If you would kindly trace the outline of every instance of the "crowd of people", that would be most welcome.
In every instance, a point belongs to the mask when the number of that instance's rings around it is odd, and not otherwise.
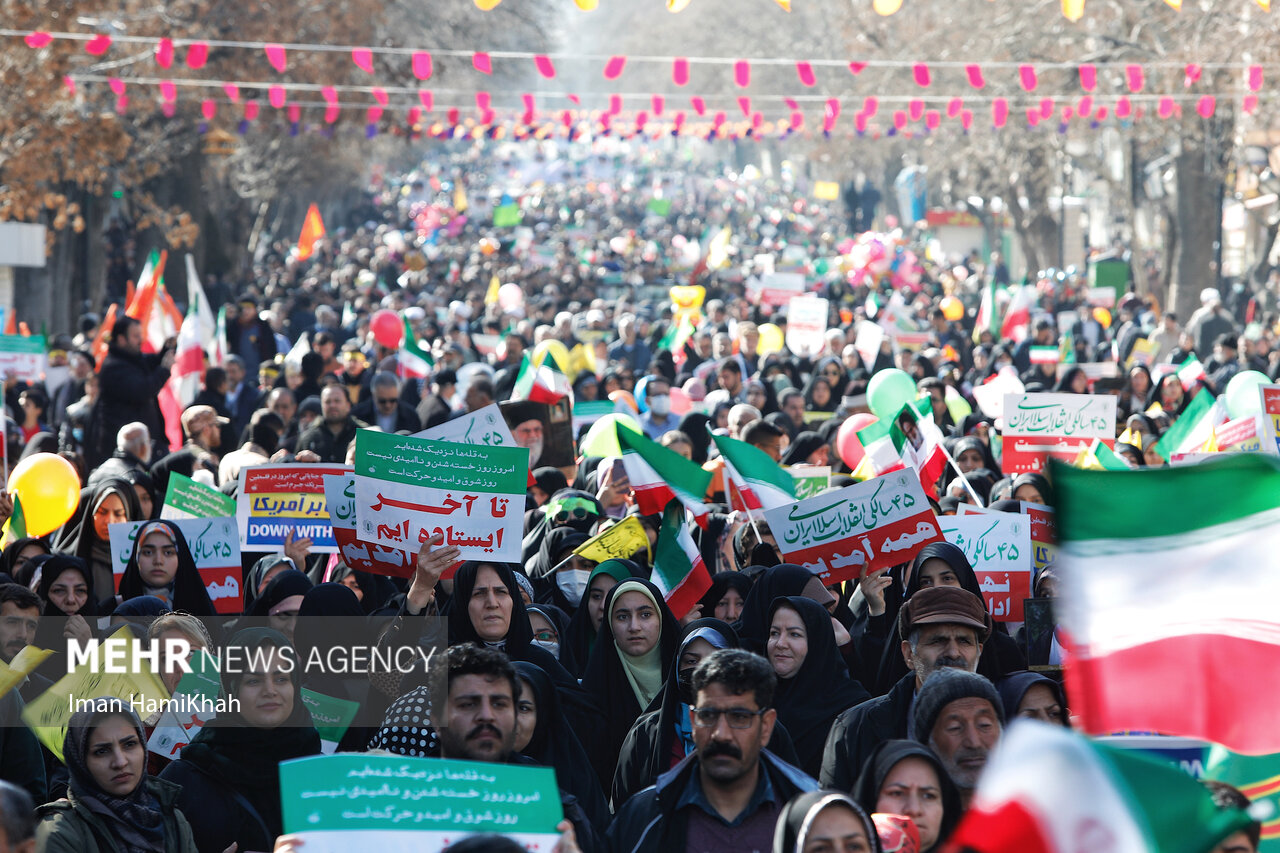
[[[934,257],[916,282],[850,275],[844,213],[810,198],[806,176],[683,162],[671,155],[603,150],[577,160],[563,152],[479,146],[460,150],[370,193],[369,222],[336,230],[309,261],[298,261],[283,239],[256,259],[253,279],[236,287],[206,275],[211,300],[226,307],[225,358],[204,368],[200,392],[181,413],[182,446],[170,446],[157,398],[171,375],[173,347],[149,352],[137,320],[116,320],[104,358],[93,357],[98,318],[50,341],[50,383],[7,383],[9,460],[51,451],[75,463],[84,483],[78,510],[60,530],[11,542],[0,555],[0,657],[7,665],[30,644],[56,653],[0,700],[0,846],[53,851],[257,851],[306,848],[283,833],[278,763],[321,753],[321,738],[300,698],[303,687],[359,703],[362,712],[336,749],[551,766],[562,794],[561,851],[939,851],[966,811],[1003,730],[1019,717],[1070,727],[1059,638],[993,621],[969,558],[954,544],[931,543],[904,564],[828,587],[806,567],[786,563],[761,517],[735,509],[711,432],[748,442],[780,465],[830,466],[829,489],[851,485],[856,464],[837,442],[840,424],[866,407],[867,386],[877,372],[898,367],[915,379],[954,460],[932,486],[932,509],[942,516],[969,502],[1018,513],[1023,502],[1053,505],[1053,485],[1043,474],[1002,472],[998,421],[982,412],[973,391],[1010,366],[1025,389],[1117,396],[1117,454],[1133,466],[1166,465],[1153,446],[1201,388],[1220,393],[1238,370],[1280,371],[1273,298],[1204,291],[1203,309],[1184,321],[1133,291],[1098,313],[1081,277],[1033,273],[1034,311],[1015,339],[977,322],[988,283],[1009,276],[1000,259]],[[694,609],[673,614],[652,575],[652,548],[596,563],[575,553],[592,536],[635,517],[655,542],[661,518],[641,513],[624,465],[562,445],[537,417],[516,417],[512,436],[531,453],[522,562],[458,561],[457,547],[424,543],[409,579],[367,574],[291,538],[280,553],[244,555],[243,614],[218,614],[179,526],[159,518],[173,474],[235,494],[242,470],[271,462],[351,463],[358,430],[411,434],[511,398],[528,355],[547,342],[563,344],[573,405],[610,400],[653,440],[712,471],[707,526],[689,525],[712,581]],[[183,637],[194,649],[259,651],[254,670],[221,674],[221,689],[240,709],[215,716],[172,762],[147,749],[151,726],[123,701],[107,701],[71,717],[60,757],[39,744],[19,714],[65,672],[66,638],[104,637],[124,625],[149,638]],[[761,345],[764,324],[786,331],[786,307],[762,298],[755,281],[774,265],[800,268],[831,310],[822,340],[804,353]],[[421,671],[342,678],[284,667],[285,657],[345,642],[440,649]],[[372,313],[394,310],[433,360],[429,377],[405,376],[397,352],[371,328]],[[892,301],[916,334],[909,345],[890,332],[871,353],[858,351],[859,331]],[[109,524],[144,520],[118,587],[113,577]],[[670,288],[689,284],[706,292],[687,335]],[[491,228],[493,210],[516,202],[524,219],[517,228]],[[522,850],[507,838],[459,841],[451,850]],[[1051,565],[1034,577],[1034,597],[1053,598],[1058,582]],[[1257,827],[1224,840],[1220,851],[1257,850]],[[1175,369],[1196,353],[1206,375],[1185,388]],[[893,237],[925,257],[927,236],[910,229]],[[1058,347],[1062,364],[1032,359],[1032,347]],[[1241,805],[1238,791],[1214,788],[1224,807]],[[1111,364],[1100,378],[1070,363]],[[725,260],[708,261],[718,234]],[[170,691],[181,673],[158,671]],[[944,299],[965,307],[956,322]]]

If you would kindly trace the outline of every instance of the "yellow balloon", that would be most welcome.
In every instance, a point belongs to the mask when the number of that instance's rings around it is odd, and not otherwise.
[[[592,11],[598,7],[598,0],[574,0],[578,8],[583,11]]]
[[[758,355],[767,355],[781,351],[785,344],[785,336],[782,330],[776,325],[772,323],[766,323],[759,326],[758,331],[759,337],[756,351]]]
[[[80,499],[80,481],[75,469],[66,459],[52,453],[37,453],[19,463],[11,473],[8,483],[8,491],[20,501],[25,521],[27,536],[44,536],[62,526],[74,513]]]
[[[474,0],[476,6],[483,11],[487,11],[491,10],[500,4],[501,0]]]
[[[894,14],[901,8],[903,0],[873,0],[873,7],[876,12],[883,16],[889,16]]]
[[[667,0],[667,6],[670,12],[674,13],[678,13],[688,6],[691,0]]]
[[[940,302],[940,307],[947,320],[953,322],[959,321],[964,315],[964,307],[962,302],[958,299],[952,296],[947,296]]]
[[[572,382],[576,377],[576,371],[568,350],[560,340],[549,339],[541,342],[534,349],[531,360],[535,367],[541,367],[548,353],[562,373]]]
[[[674,307],[678,309],[688,309],[701,307],[705,298],[705,287],[698,285],[678,285],[670,288],[669,294]]]

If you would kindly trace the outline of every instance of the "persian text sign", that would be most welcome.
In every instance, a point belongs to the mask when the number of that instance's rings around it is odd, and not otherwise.
[[[1117,398],[1110,395],[1040,393],[1006,394],[1002,408],[1004,445],[1003,470],[1008,474],[1044,471],[1050,457],[1070,462],[1082,451],[1091,447],[1094,439],[1102,440],[1108,447],[1114,447]]]
[[[946,540],[962,550],[973,567],[989,613],[996,622],[1023,622],[1023,600],[1030,597],[1032,557],[1031,521],[1028,516],[1016,513],[991,512],[956,516],[945,516],[939,520]]]
[[[1260,385],[1259,389],[1262,399],[1263,411],[1266,416],[1266,421],[1270,428],[1271,452],[1280,452],[1280,385]]]
[[[323,477],[346,473],[352,470],[346,466],[296,463],[292,464],[266,465],[243,468],[240,473],[237,503],[237,515],[243,550],[254,552],[282,551],[287,535],[292,534],[295,539],[311,538],[313,552],[330,553],[337,550],[324,497]]]
[[[498,405],[494,403],[468,414],[449,420],[442,424],[416,433],[414,437],[465,444],[512,447],[517,446]]]
[[[241,555],[236,520],[230,517],[215,518],[177,519],[173,521],[183,536],[217,613],[242,613],[241,579]],[[110,544],[115,585],[117,591],[133,550],[138,531],[148,521],[135,521],[109,524]]]
[[[299,833],[308,853],[333,853],[352,850],[441,850],[472,833],[497,833],[513,839],[525,850],[551,853],[560,838],[554,827],[564,818],[554,769],[509,764],[347,753],[286,761],[279,765],[283,824],[286,833]]]
[[[791,562],[803,564],[829,584],[858,577],[866,572],[910,561],[926,543],[943,540],[943,535],[913,469],[893,472],[831,493],[806,499],[765,512],[765,518],[784,556]]]
[[[160,518],[170,520],[188,518],[202,518],[232,516],[236,515],[236,503],[235,499],[221,492],[173,471],[170,476]]]
[[[332,475],[324,477],[325,497],[328,506],[335,539],[338,545],[338,553],[345,564],[355,570],[391,576],[408,578],[413,576],[416,558],[412,553],[358,540],[355,524],[355,492],[354,475],[348,474]],[[451,572],[446,572],[446,576],[451,576]]]
[[[528,449],[515,447],[483,447],[384,434],[370,430],[359,430],[356,440],[355,472],[356,530],[362,540],[416,553],[421,543],[439,533],[446,544],[459,546],[462,559],[487,559],[511,562],[520,561],[525,491],[528,469]]]

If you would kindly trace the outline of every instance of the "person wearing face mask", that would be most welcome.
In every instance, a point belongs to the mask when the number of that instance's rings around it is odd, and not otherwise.
[[[554,605],[569,614],[575,613],[581,603],[594,562],[574,555],[573,551],[589,539],[589,534],[567,527],[557,527],[549,531],[542,541],[537,555],[526,564],[527,575],[534,585],[535,601]]]
[[[650,376],[645,387],[644,399],[647,409],[640,417],[641,426],[646,436],[657,441],[667,432],[678,428],[680,418],[671,412],[670,384],[665,377]]]
[[[533,633],[533,644],[543,649],[557,659],[565,669],[572,673],[576,672],[578,668],[571,649],[565,642],[569,627],[569,616],[561,609],[551,604],[531,604],[526,608]]]

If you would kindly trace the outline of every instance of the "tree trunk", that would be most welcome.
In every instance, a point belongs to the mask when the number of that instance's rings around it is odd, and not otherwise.
[[[1170,297],[1173,309],[1181,317],[1189,317],[1200,305],[1199,294],[1205,287],[1218,287],[1219,275],[1217,247],[1221,238],[1222,202],[1225,183],[1225,170],[1216,156],[1206,156],[1206,151],[1192,139],[1184,139],[1184,148],[1175,158],[1176,182],[1176,218],[1178,239],[1171,276],[1172,283]]]

